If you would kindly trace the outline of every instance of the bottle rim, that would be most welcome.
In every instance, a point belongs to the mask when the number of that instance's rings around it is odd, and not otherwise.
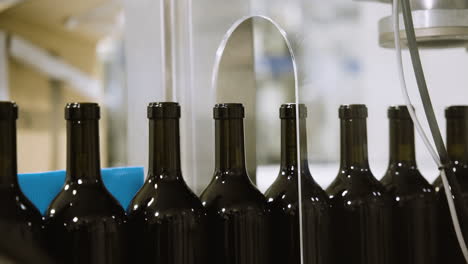
[[[178,102],[152,102],[148,104],[147,111],[147,118],[150,119],[179,119],[181,116],[181,108]]]
[[[16,103],[12,101],[0,101],[0,120],[16,120],[18,117],[18,107]]]
[[[67,103],[65,109],[65,119],[70,121],[89,120],[99,120],[100,118],[100,108],[98,104],[93,102],[74,102],[72,103]]]
[[[280,119],[295,119],[296,117],[296,103],[289,103],[285,104],[282,104],[280,108],[279,113]],[[299,104],[299,117],[302,118],[307,118],[307,107],[304,105],[306,104]]]
[[[395,105],[389,107],[387,113],[389,119],[398,119],[411,120],[411,117],[407,106],[405,105]]]
[[[453,105],[455,106],[450,106],[445,109],[445,117],[448,118],[455,118],[468,119],[468,105]]]
[[[221,104],[216,104],[213,109],[213,117],[215,120],[222,119],[242,119],[245,117],[245,113],[244,106],[240,103],[219,103]]]
[[[339,109],[339,118],[342,119],[351,119],[362,118],[364,119],[368,117],[368,111],[366,105],[362,104],[350,104],[346,105],[341,105]]]

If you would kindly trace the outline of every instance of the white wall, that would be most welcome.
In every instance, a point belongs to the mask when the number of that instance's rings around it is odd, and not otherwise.
[[[306,3],[300,10],[304,16],[291,15],[297,8],[286,8],[275,11],[275,17],[285,24],[292,18],[298,18],[292,25],[297,27],[302,20],[303,32],[296,35],[295,45],[302,45],[302,49],[310,52],[303,55],[306,62],[302,70],[306,72],[306,85],[310,85],[310,90],[325,88],[318,100],[328,100],[327,108],[318,113],[310,112],[309,117],[321,112],[321,131],[321,135],[309,135],[309,147],[312,159],[323,153],[327,160],[336,162],[338,158],[339,129],[337,111],[338,105],[344,103],[366,103],[369,108],[369,153],[374,173],[379,179],[384,172],[388,157],[388,129],[386,113],[388,106],[403,103],[397,76],[394,51],[383,49],[378,46],[378,34],[377,23],[380,18],[390,15],[391,9],[389,5],[364,2],[351,2],[358,7],[359,18],[354,27],[347,25],[329,28],[306,24],[317,18],[306,20],[311,13],[317,15],[319,20],[323,18],[322,10],[316,8],[319,2],[312,1]],[[212,174],[213,138],[211,133],[204,133],[206,127],[212,127],[211,109],[214,102],[210,89],[210,79],[216,49],[225,32],[235,20],[250,13],[250,1],[244,0],[234,4],[229,1],[207,0],[199,0],[193,6],[194,25],[193,42],[194,62],[192,104],[194,121],[196,125],[192,126],[196,158],[187,153],[183,153],[187,165],[186,176],[199,192],[206,184]],[[145,110],[147,102],[167,99],[161,85],[161,70],[159,1],[143,0],[139,1],[127,0],[125,4],[126,18],[126,41],[128,73],[129,126],[128,131],[129,165],[146,165],[147,153],[147,124]],[[422,51],[422,58],[430,91],[443,133],[445,136],[445,124],[443,116],[443,109],[450,104],[468,104],[468,90],[466,86],[468,79],[468,53],[463,49]],[[329,43],[331,38],[359,61],[359,73],[354,77],[339,71],[333,63],[316,66],[306,64],[308,59],[311,63],[319,56],[326,56],[330,49]],[[432,182],[437,172],[427,152],[418,139],[417,146],[418,160],[426,177]],[[338,170],[336,163],[323,166],[316,164],[312,172],[315,178],[325,187],[335,177],[334,166]],[[405,65],[409,86],[414,96],[416,88],[407,52],[405,54]],[[267,185],[277,175],[270,173],[263,184]],[[422,110],[417,102],[417,110],[422,118]],[[187,138],[182,138],[182,145],[187,144]],[[311,94],[303,93],[304,97],[315,96]],[[327,30],[338,30],[335,35]],[[194,178],[201,180],[197,183],[193,182]],[[334,12],[332,8],[324,11]],[[335,0],[336,5],[342,0]],[[416,102],[418,97],[413,97]]]
[[[300,66],[305,67],[307,81],[303,81],[303,101],[307,103],[309,110],[308,127],[309,159],[312,163],[311,172],[319,184],[326,188],[336,176],[339,164],[339,131],[338,108],[339,104],[363,103],[369,107],[368,130],[370,163],[375,176],[380,179],[383,175],[388,164],[388,129],[387,108],[391,105],[404,103],[399,84],[394,50],[380,48],[378,44],[378,20],[391,14],[391,5],[365,2],[353,2],[358,8],[359,18],[356,24],[345,22],[341,25],[332,18],[337,15],[333,5],[341,5],[338,0],[333,3],[314,2],[304,6],[305,19],[303,38],[299,40],[306,63]],[[445,127],[444,108],[450,105],[459,104],[468,105],[468,54],[465,49],[439,50],[422,50],[421,55],[428,85],[443,137],[445,138]],[[420,139],[416,136],[417,157],[420,169],[431,183],[438,174],[437,169]],[[404,51],[404,61],[408,86],[419,116],[425,128],[429,132],[422,109],[408,52]],[[276,177],[277,166],[268,166],[260,169],[258,176],[260,189],[266,189]],[[358,72],[351,76],[342,70],[341,58],[355,58],[359,66]],[[327,160],[329,163],[320,163],[319,160]],[[321,108],[315,109],[319,103]]]
[[[127,65],[128,105],[128,165],[135,166],[147,166],[148,154],[148,128],[146,114],[146,108],[148,102],[173,100],[180,102],[182,107],[181,134],[182,164],[186,181],[197,192],[203,190],[212,176],[213,171],[214,139],[212,135],[212,108],[215,102],[210,85],[211,75],[217,48],[225,33],[236,20],[248,14],[250,10],[250,2],[246,0],[234,2],[228,1],[200,0],[196,1],[184,0],[184,3],[192,2],[193,28],[193,82],[191,87],[179,87],[175,93],[168,93],[163,86],[163,62],[161,36],[161,0],[124,0],[124,8],[126,20],[125,31],[125,41]],[[178,51],[175,59],[179,62],[189,63],[188,58],[179,58],[187,51]],[[185,34],[180,28],[185,26],[177,24],[176,37],[180,37],[186,41],[185,37],[177,34]],[[177,71],[177,81],[188,77]],[[185,17],[181,18],[175,22],[184,21]],[[180,47],[186,46],[181,43]]]
[[[127,116],[128,123],[127,132],[127,138],[128,164],[134,166],[147,166],[148,154],[148,130],[146,108],[149,102],[160,101],[166,101],[165,91],[162,86],[161,48],[160,11],[160,2],[151,0],[128,0],[123,1],[126,19],[125,32],[125,41],[128,91],[127,104],[128,109]]]

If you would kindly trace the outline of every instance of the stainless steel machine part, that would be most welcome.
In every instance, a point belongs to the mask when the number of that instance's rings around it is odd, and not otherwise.
[[[416,39],[420,48],[447,48],[468,46],[468,0],[410,0],[415,31],[416,35]],[[394,39],[391,16],[383,17],[379,22],[379,43],[381,47],[388,48],[394,48]],[[403,47],[407,47],[407,40],[404,28],[404,24],[400,24],[400,33]],[[391,0],[356,0],[359,1],[368,1],[392,4]]]

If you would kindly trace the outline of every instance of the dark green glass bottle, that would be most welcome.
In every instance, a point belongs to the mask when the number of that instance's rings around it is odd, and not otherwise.
[[[461,191],[463,204],[458,204],[457,208],[459,211],[459,206],[468,206],[468,106],[452,106],[447,108],[445,112],[447,132],[447,151],[451,162],[450,166],[459,184]],[[439,214],[439,254],[440,256],[439,263],[462,264],[466,263],[456,237],[449,211],[444,188],[440,176],[434,183],[438,195],[439,207],[438,216]],[[458,213],[459,219],[463,231],[468,223],[468,219],[462,219],[460,210]],[[466,241],[468,234],[465,230],[464,237]],[[457,206],[457,197],[455,197],[455,202]]]
[[[128,249],[126,231],[126,217],[125,212],[119,203],[108,191],[104,185],[101,177],[98,121],[100,117],[100,110],[98,105],[94,103],[69,103],[65,109],[65,118],[67,122],[67,167],[65,185],[48,208],[46,219],[46,231],[50,250],[58,263],[79,264],[115,264],[126,263],[126,254]]]
[[[367,110],[366,105],[342,105],[339,110],[339,114],[341,121],[341,161],[340,170],[337,177],[327,189],[332,205],[332,232],[335,263],[340,264],[344,263],[353,264],[382,264],[393,263],[391,259],[392,249],[392,242],[391,238],[392,228],[391,221],[392,201],[383,186],[372,174],[369,167],[367,147],[367,130],[366,126]]]
[[[18,182],[17,171],[16,121],[18,116],[18,108],[16,104],[12,102],[0,102],[0,235],[0,239],[7,242],[8,252],[2,252],[0,248],[0,255],[10,255],[9,257],[16,260],[29,259],[43,251],[42,244],[42,217],[40,213],[22,192]],[[37,263],[41,263],[40,259],[36,259]]]
[[[390,195],[392,196],[394,202],[393,209],[393,229],[396,231],[393,236],[394,242],[394,259],[395,263],[404,264],[437,264],[437,197],[434,189],[421,174],[418,170],[415,157],[414,126],[406,106],[395,106],[389,108],[388,115],[390,122],[390,159],[389,166],[385,175],[381,181]]]
[[[163,102],[165,103],[150,103],[148,107],[149,131],[149,163],[148,178],[129,206],[129,223],[131,234],[131,255],[135,263],[199,264],[207,263],[206,255],[207,239],[207,216],[202,204],[196,195],[189,189],[182,176],[180,161],[179,125],[180,113],[180,107],[178,103]]]
[[[296,104],[285,104],[280,107],[281,129],[281,167],[278,177],[265,194],[272,214],[272,239],[273,247],[271,264],[282,264],[286,263],[295,264],[301,264],[300,251],[300,239],[298,193],[298,165],[296,125]],[[306,126],[307,108],[301,104],[299,110],[300,153],[303,219],[304,263],[313,264],[330,263],[331,252],[330,225],[330,205],[327,194],[314,180],[309,170],[307,149]]]
[[[201,200],[207,209],[210,223],[209,233],[210,237],[210,264],[269,264],[270,249],[270,215],[267,208],[267,202],[264,196],[252,183],[246,171],[244,147],[244,128],[243,124],[244,110],[242,104],[217,104],[214,108],[215,130],[215,172],[212,180],[201,196]]]

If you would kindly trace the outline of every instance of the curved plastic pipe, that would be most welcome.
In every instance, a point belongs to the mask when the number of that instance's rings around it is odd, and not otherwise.
[[[395,45],[398,73],[402,91],[408,110],[418,132],[436,164],[439,167],[450,212],[455,233],[466,262],[468,263],[468,251],[460,225],[450,186],[446,175],[445,168],[442,163],[441,159],[436,152],[430,142],[416,115],[411,102],[406,85],[405,77],[403,68],[401,46],[399,23],[399,17],[398,13],[399,7],[399,0],[393,0],[393,7],[392,11],[393,21],[393,26]],[[423,69],[417,70],[415,68],[415,74],[420,75],[417,77],[424,79],[424,75],[420,74]],[[403,12],[412,12],[406,8],[403,8]],[[407,41],[411,41],[409,37]]]

